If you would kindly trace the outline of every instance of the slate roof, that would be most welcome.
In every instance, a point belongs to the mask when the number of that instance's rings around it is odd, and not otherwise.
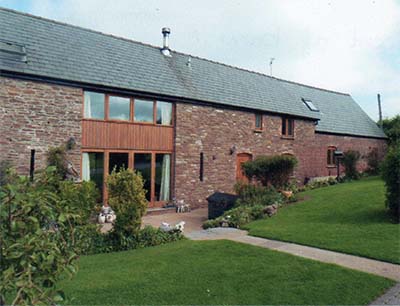
[[[313,119],[321,119],[317,127],[318,131],[377,137],[386,137],[372,120],[368,117],[349,95],[320,89],[286,81],[238,68],[191,56],[191,66],[187,66],[189,56],[172,50],[172,58],[162,55],[159,48],[141,43],[54,21],[6,9],[0,8],[0,40],[13,42],[25,46],[27,55],[27,62],[19,61],[0,54],[0,70],[27,74],[64,80],[111,87],[191,100],[291,115]],[[300,98],[309,98],[320,108],[321,112],[311,112]]]

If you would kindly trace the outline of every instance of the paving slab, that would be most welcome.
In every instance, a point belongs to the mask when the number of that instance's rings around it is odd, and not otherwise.
[[[171,213],[156,215],[147,215],[142,218],[142,226],[150,225],[157,228],[161,225],[162,222],[165,222],[173,226],[174,225],[182,221],[186,222],[185,223],[184,230],[185,235],[195,231],[199,231],[202,230],[202,226],[203,222],[207,220],[208,216],[208,208],[201,208],[190,211],[192,212],[178,213]]]
[[[397,283],[395,286],[390,289],[383,295],[371,303],[370,305],[400,305],[400,283]]]

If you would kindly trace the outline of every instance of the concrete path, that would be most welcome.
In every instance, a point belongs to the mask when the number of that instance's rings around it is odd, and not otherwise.
[[[400,305],[400,283],[397,283],[395,286],[390,289],[383,295],[371,303],[370,305]]]
[[[211,240],[226,239],[279,251],[315,260],[322,262],[335,264],[356,270],[378,275],[398,281],[400,281],[400,265],[393,264],[351,255],[296,244],[261,238],[250,236],[248,236],[246,231],[229,228],[215,228],[211,229],[188,233],[186,236],[191,239],[196,240]]]

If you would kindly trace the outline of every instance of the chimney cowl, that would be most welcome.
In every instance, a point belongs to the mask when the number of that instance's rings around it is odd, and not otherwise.
[[[171,54],[169,46],[169,35],[171,32],[170,28],[166,27],[164,27],[162,28],[163,40],[163,46],[161,50],[162,54],[165,56],[171,56]]]

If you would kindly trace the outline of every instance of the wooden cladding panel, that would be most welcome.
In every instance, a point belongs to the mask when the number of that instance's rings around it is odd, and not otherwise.
[[[82,125],[82,148],[121,149],[127,149],[161,151],[173,151],[173,126],[163,126],[127,123],[123,122],[109,122],[90,120],[83,120]]]

